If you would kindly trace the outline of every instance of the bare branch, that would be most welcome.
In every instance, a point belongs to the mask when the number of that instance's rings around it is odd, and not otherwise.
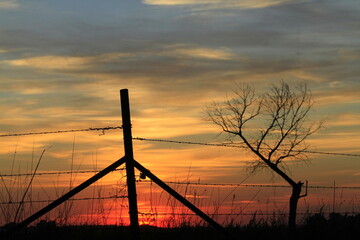
[[[302,83],[292,89],[286,82],[281,82],[277,85],[273,85],[270,90],[261,95],[255,94],[254,87],[249,85],[237,85],[237,88],[233,91],[233,95],[221,104],[213,103],[208,109],[207,113],[211,121],[222,128],[220,129],[231,136],[237,136],[252,153],[265,164],[291,184],[295,183],[285,173],[280,170],[279,166],[285,159],[300,159],[305,157],[304,151],[308,148],[305,141],[309,136],[318,131],[322,124],[316,125],[308,121],[308,116],[313,104],[311,93],[306,84]],[[254,130],[253,124],[263,120],[264,126],[258,130]],[[258,167],[259,163],[252,166]],[[252,126],[247,124],[251,122]]]

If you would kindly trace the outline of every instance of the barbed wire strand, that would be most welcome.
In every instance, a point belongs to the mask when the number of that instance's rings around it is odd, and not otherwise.
[[[80,170],[76,171],[67,171],[49,172],[39,172],[34,174],[32,173],[28,173],[10,174],[0,174],[0,176],[5,177],[15,177],[24,176],[41,175],[57,175],[72,174],[93,173],[97,173],[100,171],[98,170]],[[119,168],[112,171],[120,171],[125,170],[124,166],[123,168]]]
[[[292,186],[288,185],[277,185],[257,184],[253,184],[231,183],[213,183],[191,182],[169,181],[163,181],[168,184],[185,185],[206,186],[210,186],[237,187],[235,186],[244,187],[253,187],[284,188],[289,188]],[[81,170],[79,171],[69,171],[47,172],[39,172],[35,174],[30,173],[10,174],[0,174],[1,177],[17,177],[21,176],[44,175],[60,175],[73,174],[96,173],[100,171],[92,170]],[[360,189],[360,186],[351,186],[353,187],[347,186],[308,186],[308,188],[313,189]],[[138,183],[144,182],[145,183],[151,182],[151,180],[137,180]],[[114,170],[113,172],[117,171],[121,171],[125,170],[125,167],[121,168],[119,168]]]
[[[179,144],[184,144],[197,145],[210,146],[221,147],[240,148],[247,149],[247,147],[246,146],[242,146],[225,144],[208,143],[200,142],[183,141],[171,140],[158,139],[146,138],[134,137],[133,140],[146,141],[161,142]],[[343,156],[360,157],[360,154],[342,153],[329,152],[315,151],[305,150],[301,152],[304,152],[314,154],[333,155]]]
[[[122,129],[122,126],[107,126],[109,127],[87,128],[83,129],[61,130],[50,131],[36,132],[18,133],[8,134],[4,134],[0,135],[0,137],[12,137],[16,136],[37,135],[51,134],[64,133],[74,132],[95,131],[103,131],[103,134],[105,131],[117,129]],[[169,140],[149,138],[144,138],[136,137],[132,139],[134,140],[147,141],[151,141],[171,143],[184,144],[199,145],[208,146],[225,147],[238,148],[242,148],[246,149],[247,147],[243,146],[224,144],[209,143],[199,142],[183,141]],[[318,151],[304,150],[303,152],[314,154],[332,155],[343,156],[360,157],[360,154],[343,153],[327,152]]]
[[[239,215],[248,216],[252,216],[256,215],[265,216],[279,216],[288,215],[288,213],[284,213],[266,212],[259,212],[257,211],[253,213],[208,213],[208,215],[215,216],[241,216]],[[147,216],[196,216],[196,214],[194,213],[174,213],[170,212],[158,213],[151,213],[139,212],[140,215]],[[338,212],[339,214],[346,215],[352,214],[355,215],[360,214],[360,212]],[[319,214],[319,212],[300,212],[299,215],[308,215]]]
[[[211,183],[191,182],[187,182],[167,181],[163,181],[168,184],[185,185],[206,186],[213,186],[218,187],[216,186],[229,187],[238,187],[236,186],[243,187],[251,187],[270,188],[291,188],[291,186],[289,185],[280,185],[260,184],[251,184],[231,183]],[[347,186],[308,186],[308,188],[315,189],[360,189],[360,186],[351,186],[353,187]],[[137,181],[140,182],[152,182],[149,180],[140,180],[142,181]]]
[[[119,196],[115,195],[117,196],[101,197],[91,197],[77,198],[67,200],[69,201],[74,201],[91,200],[99,200],[114,199],[127,198],[127,196]],[[21,203],[25,204],[26,203],[49,203],[54,201],[56,200],[30,200],[32,201],[14,202],[10,202],[12,201],[6,202],[0,202],[0,205],[20,204]]]
[[[8,134],[4,134],[0,135],[0,137],[11,137],[18,136],[35,135],[40,135],[51,134],[64,133],[75,132],[94,131],[105,131],[117,129],[122,129],[122,127],[120,126],[112,126],[114,127],[109,126],[109,127],[91,128],[81,129],[63,130],[48,131],[38,132],[17,133]]]

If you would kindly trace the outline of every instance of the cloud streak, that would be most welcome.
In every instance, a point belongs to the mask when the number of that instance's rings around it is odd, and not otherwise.
[[[3,9],[14,9],[19,7],[19,4],[17,0],[0,0],[0,10]]]
[[[193,7],[197,9],[207,10],[214,9],[246,9],[263,8],[280,5],[288,4],[292,4],[304,2],[304,0],[143,0],[144,4],[152,5],[167,6],[188,6]]]
[[[37,57],[21,59],[6,61],[4,62],[12,66],[21,67],[26,67],[42,69],[51,70],[62,70],[81,69],[85,68],[90,62],[90,59],[79,57],[70,57],[50,56],[39,56],[41,57]]]
[[[231,52],[230,49],[222,48],[214,49],[216,48],[208,48],[192,46],[182,44],[166,46],[161,50],[155,52],[141,51],[131,53],[121,52],[106,53],[98,55],[78,57],[70,56],[42,56],[10,60],[2,61],[2,63],[17,67],[25,67],[49,70],[79,70],[87,68],[89,70],[96,65],[112,64],[117,62],[128,61],[134,59],[142,59],[160,57],[167,57],[192,60],[192,59],[215,60],[228,60],[235,59],[236,55]]]

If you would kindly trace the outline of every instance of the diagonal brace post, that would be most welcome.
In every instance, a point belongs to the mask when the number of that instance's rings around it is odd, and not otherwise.
[[[134,159],[134,166],[158,185],[175,198],[192,211],[199,216],[204,220],[211,225],[216,229],[221,232],[225,235],[232,239],[233,239],[233,236],[232,236],[226,231],[224,227],[219,224],[198,208],[178,193],[156,176]]]
[[[72,197],[86,188],[95,182],[109,173],[113,171],[121,165],[126,162],[126,159],[127,158],[123,157],[118,160],[93,176],[73,189],[48,205],[21,222],[15,226],[2,237],[6,237],[25,227],[42,216],[61,204]]]

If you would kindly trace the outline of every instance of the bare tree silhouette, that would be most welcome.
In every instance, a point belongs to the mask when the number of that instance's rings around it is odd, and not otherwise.
[[[285,164],[292,160],[305,160],[308,147],[305,141],[308,137],[317,131],[322,127],[323,122],[312,122],[308,117],[310,111],[313,105],[313,99],[310,91],[305,83],[300,83],[292,88],[284,81],[274,85],[266,92],[260,95],[256,95],[253,85],[237,85],[231,96],[226,99],[223,103],[213,103],[207,107],[206,113],[210,121],[219,126],[223,132],[229,134],[231,140],[235,143],[234,139],[239,139],[241,145],[247,148],[255,155],[255,159],[250,165],[252,172],[265,167],[275,173],[288,183],[292,188],[292,193],[289,202],[289,211],[288,226],[290,232],[294,232],[296,225],[296,216],[298,200],[307,195],[307,192],[301,196],[303,182],[294,180],[289,174]]]

